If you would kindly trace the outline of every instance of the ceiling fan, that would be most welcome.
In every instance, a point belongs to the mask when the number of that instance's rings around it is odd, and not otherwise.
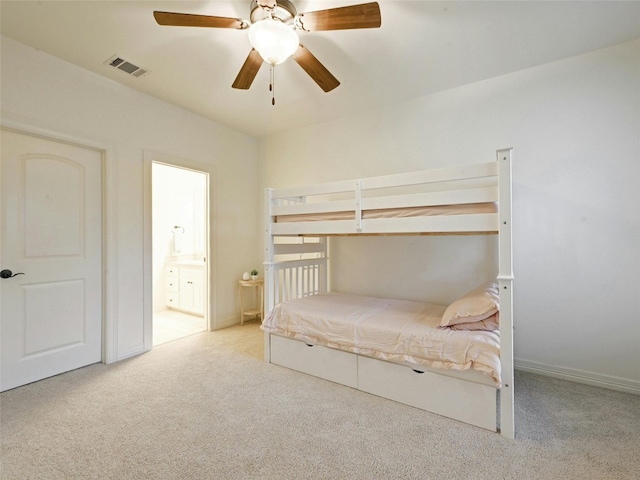
[[[380,8],[377,2],[334,8],[298,14],[292,3],[287,0],[252,0],[250,6],[250,22],[237,18],[155,11],[153,15],[158,25],[195,27],[247,29],[252,48],[231,87],[238,89],[249,89],[263,62],[269,63],[272,67],[283,62],[291,56],[324,91],[329,92],[341,84],[299,41],[296,29],[307,32],[367,28],[379,28],[381,24]]]

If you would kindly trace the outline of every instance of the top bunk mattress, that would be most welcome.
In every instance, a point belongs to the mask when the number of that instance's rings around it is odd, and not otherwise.
[[[451,205],[427,206],[362,210],[362,219],[401,218],[427,216],[493,213],[497,213],[497,204],[493,202],[487,202],[483,203],[478,203]],[[299,214],[279,215],[275,217],[275,223],[292,222],[329,221],[340,220],[355,220],[355,211],[339,211],[337,212],[328,212]]]
[[[384,360],[459,371],[476,370],[489,376],[496,386],[500,386],[500,340],[498,331],[457,331],[438,326],[446,307],[436,304],[335,293],[327,293],[286,301],[278,304],[265,319],[261,328],[265,331],[308,342]]]

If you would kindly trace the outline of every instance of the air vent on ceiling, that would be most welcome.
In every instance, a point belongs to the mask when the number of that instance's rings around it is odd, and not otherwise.
[[[141,77],[151,72],[146,69],[138,66],[116,55],[115,55],[110,58],[104,62],[105,65],[109,65],[135,77]]]

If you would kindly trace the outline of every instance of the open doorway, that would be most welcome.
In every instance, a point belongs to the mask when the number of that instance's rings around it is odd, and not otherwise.
[[[208,177],[207,173],[152,161],[152,223],[153,279],[153,346],[200,332],[208,329],[207,300],[209,296],[207,257],[207,247],[209,243],[207,223],[208,214]]]

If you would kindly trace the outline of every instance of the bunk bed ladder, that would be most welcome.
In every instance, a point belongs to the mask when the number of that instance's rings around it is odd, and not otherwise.
[[[271,210],[274,200],[272,195],[273,189],[267,189],[265,200],[266,207],[265,256],[264,266],[265,272],[265,313],[267,314],[281,301],[288,300],[328,292],[327,257],[327,238],[287,237],[282,237],[283,243],[275,242],[273,236]]]

